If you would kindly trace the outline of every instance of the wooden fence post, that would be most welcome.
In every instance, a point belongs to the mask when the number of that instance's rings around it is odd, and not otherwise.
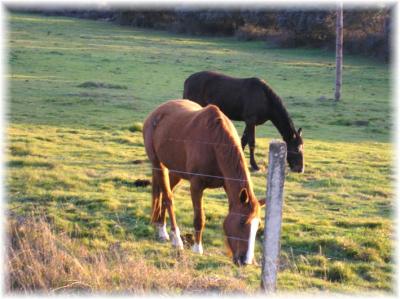
[[[343,4],[341,1],[337,4],[336,23],[336,70],[335,93],[335,101],[339,101],[341,97],[342,80],[343,60]]]
[[[285,164],[287,152],[286,147],[286,143],[281,141],[271,141],[269,149],[269,155],[267,185],[266,211],[265,218],[262,267],[261,288],[267,293],[275,292],[276,288],[277,274],[279,266],[280,242],[282,217],[283,199],[283,191],[285,176]]]

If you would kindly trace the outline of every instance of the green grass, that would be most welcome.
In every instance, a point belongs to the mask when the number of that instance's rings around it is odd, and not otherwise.
[[[281,271],[278,278],[279,291],[325,291],[340,292],[393,291],[394,262],[392,257],[393,245],[393,152],[391,140],[390,66],[355,56],[345,56],[343,98],[339,103],[333,103],[334,53],[319,50],[301,49],[274,49],[262,42],[240,42],[232,38],[196,38],[163,32],[121,27],[109,23],[25,14],[9,14],[8,122],[7,173],[8,207],[19,216],[34,210],[43,211],[59,232],[65,232],[90,250],[103,249],[118,243],[156,266],[171,267],[179,262],[171,252],[171,245],[157,243],[150,219],[150,187],[138,188],[133,185],[134,180],[152,178],[141,135],[142,122],[150,111],[167,100],[181,97],[185,78],[198,70],[214,69],[235,76],[258,76],[265,79],[284,100],[296,126],[304,130],[306,172],[302,175],[288,172],[285,187],[285,204],[283,217]],[[261,268],[257,267],[236,268],[225,254],[222,222],[227,212],[227,202],[223,190],[207,190],[205,194],[206,224],[203,257],[187,253],[196,273],[239,278],[245,282],[250,291],[258,291]],[[260,197],[265,195],[265,168],[269,141],[273,138],[280,138],[275,128],[269,123],[257,127],[257,158],[264,170],[252,175],[255,191]],[[192,211],[188,185],[185,181],[175,191],[177,220],[184,234],[192,232]],[[257,242],[256,257],[261,258],[261,242]],[[235,122],[240,135],[244,124]]]

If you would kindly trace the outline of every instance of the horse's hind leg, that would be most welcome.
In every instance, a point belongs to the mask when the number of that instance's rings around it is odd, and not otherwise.
[[[152,223],[154,223],[158,231],[158,237],[160,241],[164,242],[169,240],[169,236],[166,229],[165,218],[165,210],[161,196],[161,181],[160,170],[153,168],[152,187]]]
[[[205,218],[202,198],[203,194],[204,187],[201,182],[198,178],[194,178],[191,180],[191,184],[190,188],[192,201],[194,212],[194,223],[193,221],[195,232],[195,243],[191,249],[195,252],[201,254],[203,253],[202,240],[202,233],[204,228],[205,222]]]
[[[162,195],[162,204],[163,206],[161,210],[164,210],[164,220],[165,218],[165,210],[167,210],[169,215],[171,226],[171,238],[172,244],[180,249],[183,249],[183,244],[182,240],[180,236],[180,231],[178,227],[176,222],[173,204],[173,195],[170,186],[169,178],[168,169],[164,167],[160,164],[159,169],[160,182]]]
[[[161,210],[159,216],[159,217],[156,222],[157,222],[158,233],[160,241],[167,241],[170,239],[166,228],[166,217],[167,201],[162,200]],[[169,174],[170,184],[171,191],[173,191],[174,187],[179,183],[181,179],[179,177]]]

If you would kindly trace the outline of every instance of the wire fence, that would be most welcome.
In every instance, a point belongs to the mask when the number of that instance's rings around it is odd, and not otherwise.
[[[54,164],[61,164],[65,166],[84,166],[90,169],[95,169],[101,166],[107,166],[120,169],[133,170],[135,177],[139,177],[151,175],[151,171],[154,170],[161,171],[162,168],[152,167],[149,161],[143,160],[136,160],[124,162],[108,161],[82,161],[70,159],[60,158],[41,157],[41,161]],[[291,247],[286,247],[284,246],[280,249],[285,253],[289,253],[293,257],[303,255],[323,256],[329,260],[341,261],[351,263],[359,260],[348,259],[341,257],[331,256],[322,252],[322,248],[320,247],[319,251],[308,251],[303,249],[299,249]],[[204,173],[199,173],[173,169],[168,169],[169,172],[191,176],[195,176],[206,177],[215,179],[228,180],[241,182],[245,182],[248,180],[242,178],[221,176]],[[231,147],[236,145],[221,143],[217,143],[200,140],[170,138],[166,138],[166,140],[175,142],[200,144],[214,146],[218,145]],[[248,242],[247,240],[233,236],[228,236],[220,234],[218,237],[223,238],[228,238]],[[103,177],[110,177],[109,173],[104,174],[97,174],[95,178]],[[265,198],[265,193],[261,195],[256,195],[257,198]],[[221,202],[224,200],[218,200],[211,198],[207,198],[207,200],[215,200]],[[370,264],[381,265],[374,262],[370,262]],[[15,207],[9,210],[13,210],[19,207]],[[212,235],[216,236],[215,233]]]
[[[280,255],[281,261],[279,265],[279,269],[282,270],[286,269],[288,267],[286,261],[289,257],[291,263],[296,263],[296,261],[300,259],[304,261],[305,258],[306,262],[310,257],[321,257],[325,258],[329,261],[339,261],[351,264],[352,263],[363,263],[368,262],[368,264],[377,267],[385,267],[385,264],[380,263],[372,261],[367,261],[360,259],[352,259],[330,255],[324,252],[324,249],[321,245],[318,250],[307,250],[296,248],[283,244]],[[248,243],[248,240],[231,236],[227,236],[221,233],[215,233],[215,230],[212,234],[212,238],[218,238],[223,241],[225,238],[243,241]],[[180,226],[182,235],[184,236],[188,235],[188,231],[195,232],[196,230],[191,227],[185,226]],[[206,228],[203,232],[203,241],[211,238],[207,232]],[[121,223],[120,218],[118,213],[114,211],[113,213],[116,215],[119,227],[124,225]],[[8,208],[6,212],[10,213],[14,210],[19,208],[23,206],[17,206],[9,209]],[[257,239],[262,244],[262,240],[258,236]],[[204,245],[205,246],[209,245],[207,241]],[[36,217],[40,218],[43,217],[39,215]],[[41,212],[45,213],[43,209]]]

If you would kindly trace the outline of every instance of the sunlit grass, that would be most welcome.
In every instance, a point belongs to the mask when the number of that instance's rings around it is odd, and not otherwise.
[[[8,207],[19,217],[35,211],[43,211],[59,233],[66,234],[90,250],[104,250],[117,243],[144,258],[153,266],[170,268],[178,262],[169,244],[157,243],[150,221],[151,187],[134,187],[135,179],[151,179],[151,170],[143,145],[141,126],[146,115],[163,101],[182,97],[183,82],[190,73],[205,69],[213,69],[239,76],[258,76],[265,79],[284,100],[296,126],[304,130],[306,172],[302,175],[288,172],[285,184],[285,202],[283,220],[281,269],[278,281],[279,290],[322,290],[346,292],[375,291],[391,291],[394,266],[391,254],[393,233],[393,153],[390,141],[391,110],[388,66],[354,56],[345,57],[343,100],[337,104],[330,100],[333,95],[333,53],[317,50],[268,48],[264,42],[239,42],[232,38],[196,38],[155,31],[126,28],[103,22],[19,14],[9,15],[10,24],[9,57],[9,105],[7,135],[7,173]],[[221,224],[228,210],[225,194],[222,189],[205,191],[206,227],[204,234],[205,255],[200,257],[187,252],[194,275],[225,276],[243,281],[250,292],[258,289],[261,269],[257,267],[235,268],[226,254]],[[251,174],[256,195],[265,197],[268,143],[274,138],[280,138],[275,128],[269,123],[258,127],[256,157],[262,167],[261,172]],[[188,182],[183,182],[174,190],[178,223],[183,233],[192,233],[193,213]],[[104,84],[89,88],[81,87],[84,82],[100,82]],[[256,259],[261,260],[261,242],[257,242]],[[234,122],[239,134],[243,131],[244,123]],[[116,85],[127,87],[123,89],[103,88]]]

